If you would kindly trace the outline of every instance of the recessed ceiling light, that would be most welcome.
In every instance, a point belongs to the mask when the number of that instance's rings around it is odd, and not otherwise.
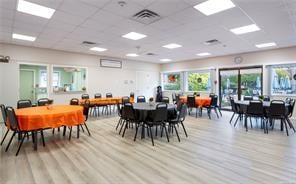
[[[199,53],[195,55],[202,56],[207,56],[212,55],[210,53],[206,52],[202,53]]]
[[[245,26],[232,29],[229,31],[233,32],[233,33],[238,35],[252,32],[259,31],[260,29],[256,24],[253,24]]]
[[[51,18],[55,11],[55,10],[50,8],[33,3],[22,0],[19,0],[18,3],[17,7],[17,11],[33,15],[49,19]]]
[[[134,40],[137,40],[147,37],[146,35],[134,32],[129,32],[131,33],[128,33],[122,36],[122,37]]]
[[[213,14],[221,12],[235,7],[235,4],[230,0],[208,0],[193,7],[198,10],[202,13],[208,16]]]
[[[108,50],[105,48],[95,47],[91,47],[93,48],[90,48],[90,50],[95,51],[102,52]]]
[[[183,46],[175,43],[170,43],[172,44],[168,44],[163,46],[162,47],[170,49],[173,49],[178,48]]]
[[[165,62],[169,62],[173,60],[169,59],[160,59],[160,61]]]
[[[12,36],[13,39],[16,39],[28,41],[32,41],[32,42],[36,40],[36,37],[34,37],[26,35],[19,34],[13,33]]]
[[[140,56],[138,54],[134,53],[129,53],[125,55],[131,57],[135,57]]]
[[[256,47],[259,48],[263,48],[276,46],[276,43],[272,42],[268,43],[256,44]]]

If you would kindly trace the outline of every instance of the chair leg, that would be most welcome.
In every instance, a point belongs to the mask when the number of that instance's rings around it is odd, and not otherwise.
[[[222,116],[222,114],[220,108],[218,108],[218,110],[220,114],[221,118]]]
[[[2,145],[5,139],[6,138],[9,131],[9,130],[8,128],[2,140],[0,145]]]
[[[210,120],[211,118],[211,109],[208,109],[208,116]]]
[[[156,124],[155,129],[155,136],[157,136],[157,132],[158,126]]]
[[[176,127],[175,124],[173,126],[175,130],[179,143],[180,142],[180,138]]]
[[[87,125],[86,124],[85,122],[84,125],[89,135],[90,137],[91,135]]]
[[[292,123],[289,118],[286,118],[286,120],[288,123],[290,127],[291,128],[292,128],[294,132],[296,132],[294,127]]]
[[[183,128],[184,132],[186,136],[187,138],[188,136],[188,135],[184,125],[182,121],[181,124]]]
[[[120,118],[117,124],[116,129],[116,131],[121,123],[122,119],[122,118]]]
[[[217,108],[214,108],[214,110],[217,116],[217,118],[219,118],[218,111],[217,113]]]
[[[163,129],[165,128],[162,128],[166,125],[162,125],[164,126],[161,126],[161,132],[160,137],[164,136],[163,135]]]
[[[151,137],[152,144],[154,147],[154,143],[153,136],[151,126],[149,126],[149,130]]]
[[[245,120],[245,126],[247,132],[248,130],[247,119],[248,117],[246,115]]]
[[[80,124],[80,129],[81,127],[82,132],[84,132],[84,129],[82,124]]]
[[[235,111],[232,115],[232,116],[229,122],[231,124],[232,121],[235,115]]]
[[[164,123],[163,127],[164,127],[167,139],[168,143],[169,141],[169,139],[167,129]]]
[[[22,137],[20,144],[16,153],[16,156],[18,156],[18,154],[22,146],[23,142],[25,138],[25,136],[27,133]]]
[[[284,122],[283,123],[285,127],[287,136],[289,136],[289,134],[287,124],[285,120],[284,119],[280,121]]]
[[[69,139],[70,141],[71,139],[72,129],[72,125],[70,128]]]
[[[55,128],[52,129],[52,134],[56,133],[55,132]]]
[[[128,129],[129,122],[126,122],[125,128],[124,128],[123,132],[122,137],[124,137],[127,127]]]
[[[13,139],[16,134],[16,132],[14,131],[12,136],[11,137],[9,142],[5,150],[5,152],[7,152],[11,143]]]
[[[236,120],[234,124],[234,127],[236,127],[237,123],[240,118],[240,115],[238,115],[238,118],[237,116]]]
[[[136,132],[134,137],[134,141],[136,141],[136,138],[138,133],[138,129],[140,125],[138,124],[136,124]]]
[[[126,122],[127,124],[126,120],[123,120],[119,133],[120,136],[122,129],[125,124]]]
[[[43,130],[40,131],[43,144],[44,148],[45,146],[45,142],[44,137]]]
[[[77,137],[79,140],[80,127],[81,126],[77,125]]]

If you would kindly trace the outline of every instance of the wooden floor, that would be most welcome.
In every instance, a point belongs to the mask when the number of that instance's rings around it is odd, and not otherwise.
[[[71,142],[60,134],[52,135],[51,131],[46,132],[46,148],[39,144],[38,151],[33,151],[31,142],[26,141],[18,157],[14,156],[17,146],[17,140],[12,144],[9,152],[5,153],[4,149],[8,139],[1,148],[0,157],[0,184],[11,183],[62,183],[136,183],[211,183],[296,183],[296,134],[292,133],[288,138],[284,132],[280,132],[278,128],[267,135],[259,128],[254,128],[246,132],[241,126],[234,128],[229,124],[230,114],[225,112],[223,118],[209,120],[206,116],[202,118],[188,117],[185,123],[190,137],[186,138],[180,127],[181,137],[181,142],[178,141],[175,135],[171,136],[169,144],[165,138],[157,137],[153,148],[149,138],[133,142],[134,129],[129,129],[124,139],[115,132],[115,128],[118,118],[114,117],[97,120],[91,120],[88,124],[92,134],[91,138],[83,133],[78,140],[74,131]],[[2,139],[4,127],[0,135]]]

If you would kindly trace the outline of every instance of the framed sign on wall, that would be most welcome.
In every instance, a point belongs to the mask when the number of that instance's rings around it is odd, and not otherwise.
[[[122,61],[115,60],[109,59],[101,59],[100,61],[100,65],[101,67],[116,68],[122,68]]]

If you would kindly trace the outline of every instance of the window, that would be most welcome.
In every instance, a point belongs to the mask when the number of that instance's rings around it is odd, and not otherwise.
[[[53,87],[59,87],[60,85],[60,73],[58,72],[53,72],[53,73],[52,79]]]
[[[45,70],[40,70],[39,85],[40,88],[44,88],[47,87],[47,82],[48,80],[47,75],[47,71]]]
[[[162,85],[163,83],[163,89],[166,90],[181,90],[181,73],[167,73],[163,74]]]
[[[196,71],[192,72],[188,72],[187,75],[187,91],[191,91],[206,92],[210,92],[211,90],[212,83],[211,76],[211,72],[209,71]]]
[[[271,69],[271,94],[276,95],[295,95],[296,93],[296,65],[289,66],[287,65],[281,65],[277,66],[272,66]]]

